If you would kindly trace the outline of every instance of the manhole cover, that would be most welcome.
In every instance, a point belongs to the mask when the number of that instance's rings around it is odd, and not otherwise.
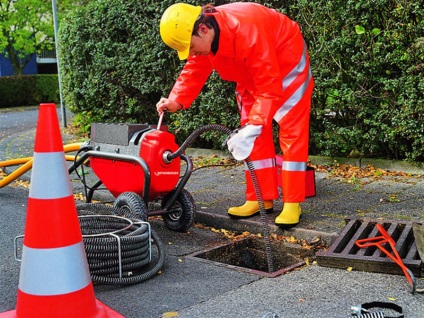
[[[384,228],[396,243],[396,248],[405,266],[409,268],[414,275],[418,277],[422,277],[423,264],[419,256],[413,233],[412,222],[379,221],[356,219],[352,219],[347,221],[346,225],[329,249],[316,254],[318,264],[322,266],[341,268],[346,268],[351,267],[356,270],[371,272],[387,273],[392,274],[403,274],[401,268],[396,264],[377,247],[360,248],[355,244],[358,239],[372,238],[380,235],[376,226],[377,223],[382,224]],[[389,251],[391,247],[385,246]]]
[[[271,242],[272,258],[275,271],[271,273],[268,272],[268,266],[264,240],[257,238],[247,238],[233,243],[213,248],[208,250],[195,253],[189,256],[203,261],[236,269],[268,277],[275,277],[293,269],[304,265],[306,258],[314,257],[314,251],[297,245],[284,242]]]

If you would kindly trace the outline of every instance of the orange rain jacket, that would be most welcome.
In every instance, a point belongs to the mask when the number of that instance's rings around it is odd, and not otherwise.
[[[298,25],[287,17],[276,11],[254,3],[233,3],[216,7],[218,13],[214,14],[220,29],[219,47],[216,56],[211,53],[207,56],[190,56],[168,98],[179,103],[187,109],[198,95],[212,71],[216,70],[222,79],[237,83],[237,91],[241,96],[245,89],[257,98],[249,116],[249,124],[266,124],[276,110],[281,106],[283,97],[281,88],[283,76],[280,71],[286,62],[281,56],[285,49],[287,44],[293,36],[300,33]]]
[[[257,139],[250,158],[253,161],[264,201],[278,198],[277,176],[275,164],[275,151],[272,134],[272,123],[273,117],[280,125],[280,145],[284,154],[284,160],[288,160],[281,170],[284,198],[284,202],[304,202],[305,174],[308,151],[310,96],[312,92],[313,82],[309,68],[309,59],[304,41],[297,23],[277,11],[255,3],[232,3],[216,7],[217,13],[209,13],[214,16],[220,29],[219,45],[216,54],[211,53],[206,56],[190,56],[175,84],[168,98],[188,108],[198,95],[212,71],[216,70],[222,79],[237,83],[236,89],[242,125],[249,124],[263,125],[263,132]],[[246,171],[246,200],[256,200],[256,195],[248,173]]]

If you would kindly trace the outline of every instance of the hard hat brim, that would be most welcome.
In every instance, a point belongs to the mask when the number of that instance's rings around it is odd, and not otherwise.
[[[190,45],[186,50],[180,51],[176,51],[178,52],[178,56],[180,60],[186,60],[188,58],[190,49]],[[191,46],[191,43],[190,44]]]

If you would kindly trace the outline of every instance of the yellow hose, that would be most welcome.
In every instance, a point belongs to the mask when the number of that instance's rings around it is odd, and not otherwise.
[[[32,168],[33,161],[33,157],[23,157],[25,158],[20,158],[8,160],[0,162],[0,167],[6,167],[10,166],[21,165],[21,166],[5,177],[0,180],[0,188],[1,188],[9,184],[21,176]],[[65,153],[79,150],[81,146],[81,143],[74,143],[72,144],[64,145],[64,151]],[[68,161],[74,161],[75,157],[70,155],[65,155],[65,159]]]
[[[5,167],[17,165],[23,164],[34,158],[32,157],[23,157],[25,158],[20,158],[8,160],[1,162],[0,163],[0,167]]]
[[[32,168],[33,161],[32,157],[31,159],[17,169],[15,170],[10,174],[5,177],[1,180],[0,181],[0,188],[1,188],[9,184]]]
[[[74,143],[72,144],[64,145],[64,151],[65,153],[74,151],[78,151],[80,148],[82,144],[83,143]]]

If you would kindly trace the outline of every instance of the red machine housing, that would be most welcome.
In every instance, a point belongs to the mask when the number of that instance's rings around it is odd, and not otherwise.
[[[129,162],[125,160],[115,160],[100,158],[94,156],[90,158],[90,165],[94,172],[108,190],[116,197],[125,192],[134,192],[142,196],[144,195],[144,191],[149,190],[149,200],[165,195],[175,188],[180,178],[180,158],[175,158],[170,163],[165,162],[164,157],[165,152],[174,153],[178,148],[174,135],[166,131],[151,128],[144,131],[139,131],[130,136],[128,146],[94,143],[95,150],[106,151],[122,154],[137,155],[145,161],[149,169],[150,177],[150,184],[149,189],[144,189],[145,173],[144,168],[135,162]],[[135,148],[138,153],[133,153]]]

